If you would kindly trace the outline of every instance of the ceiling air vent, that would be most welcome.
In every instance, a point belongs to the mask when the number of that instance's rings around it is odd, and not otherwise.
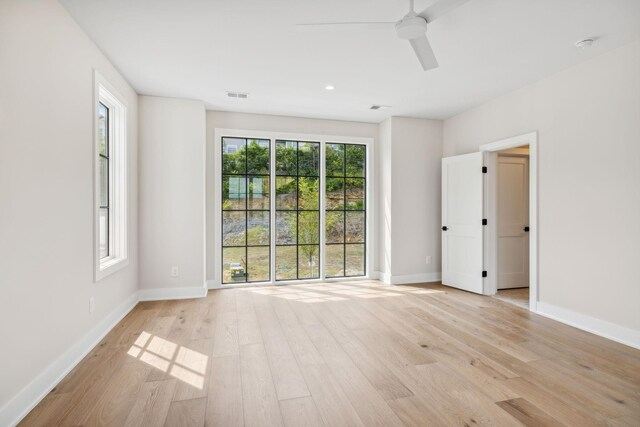
[[[370,110],[380,110],[389,109],[390,107],[391,106],[383,105],[372,105],[370,108]]]
[[[235,98],[246,99],[248,98],[248,94],[246,93],[237,92],[227,91],[227,96],[231,98]]]

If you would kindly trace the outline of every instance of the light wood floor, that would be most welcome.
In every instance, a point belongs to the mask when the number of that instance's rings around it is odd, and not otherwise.
[[[529,306],[529,288],[527,287],[525,288],[519,288],[498,290],[496,294],[493,297],[514,305],[527,309]]]
[[[211,291],[206,299],[141,303],[23,420],[23,425],[199,426],[206,425],[233,426],[456,426],[501,425],[640,426],[640,351],[574,329],[498,300],[435,285],[388,287],[373,281],[345,284],[300,285]]]

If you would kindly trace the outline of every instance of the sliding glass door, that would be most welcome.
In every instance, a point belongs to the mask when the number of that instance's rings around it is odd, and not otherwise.
[[[325,227],[326,231],[325,238],[325,276],[329,278],[336,277],[365,276],[366,266],[366,147],[361,145],[334,143],[328,143],[325,149],[326,192],[325,197]]]
[[[284,281],[366,276],[367,184],[366,169],[367,149],[365,145],[358,144],[282,139],[261,139],[222,137],[222,227],[222,284]]]
[[[254,282],[270,281],[270,140],[234,138],[223,138],[222,149],[222,237],[223,283]]]
[[[320,144],[316,142],[308,142],[276,140],[276,231],[276,280],[315,279],[320,278]]]

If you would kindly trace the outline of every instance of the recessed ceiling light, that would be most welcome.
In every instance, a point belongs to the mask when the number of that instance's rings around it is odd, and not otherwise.
[[[333,91],[335,88],[336,87],[330,84],[328,84],[325,86],[325,90],[329,91]]]
[[[594,39],[589,38],[587,39],[580,40],[576,42],[575,41],[575,45],[578,49],[582,49],[583,50],[588,48],[591,47],[594,42]]]
[[[391,106],[385,105],[373,105],[369,108],[372,110],[382,110],[391,108]]]

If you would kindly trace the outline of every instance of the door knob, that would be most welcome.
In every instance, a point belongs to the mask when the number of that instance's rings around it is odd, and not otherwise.
[[[448,227],[447,226],[443,226],[442,229],[443,231],[447,231],[448,229]]]
[[[525,226],[524,229],[525,232],[529,232],[530,229],[529,226]]]

